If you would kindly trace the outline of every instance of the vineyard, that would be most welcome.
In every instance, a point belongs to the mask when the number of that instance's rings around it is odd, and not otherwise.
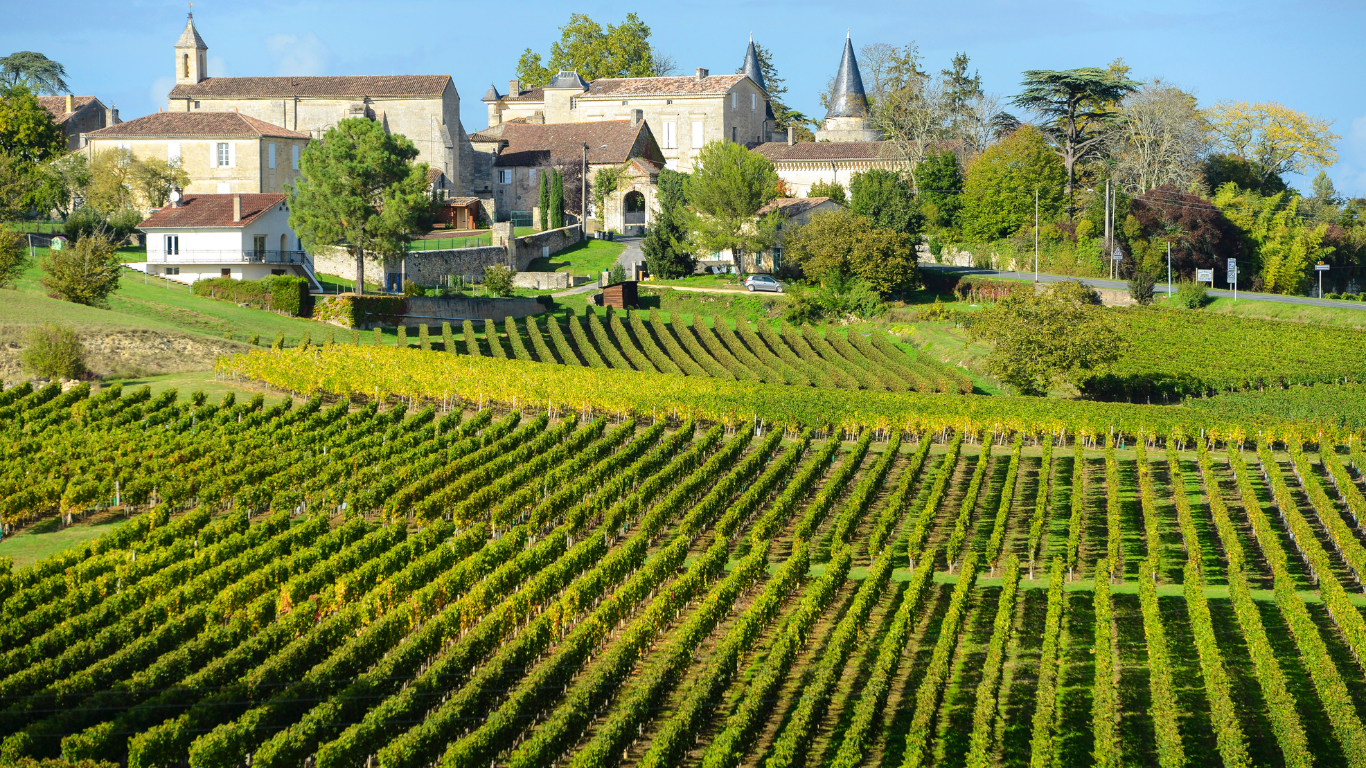
[[[1088,394],[1109,399],[1128,399],[1134,402],[1164,402],[1213,393],[1282,388],[1292,385],[1331,383],[1366,383],[1366,356],[1360,352],[1366,344],[1366,332],[1354,329],[1280,321],[1259,320],[1225,315],[1133,307],[1112,313],[1121,334],[1130,344],[1114,370],[1085,382],[1083,388]]]
[[[1363,452],[1360,439],[1205,440],[1195,431],[1103,431],[1074,421],[1039,430],[1011,427],[1057,415],[978,413],[818,424],[702,421],[689,412],[650,414],[529,398],[492,407],[472,392],[426,397],[385,388],[380,397],[243,402],[56,386],[0,393],[1,513],[12,526],[55,514],[124,513],[130,518],[109,534],[23,569],[0,571],[0,762],[59,757],[149,766],[575,766],[751,766],[1356,765],[1366,762],[1366,652]],[[327,350],[256,354],[246,359],[328,365]],[[928,408],[963,397],[907,395]],[[505,374],[551,367],[495,361]],[[1159,409],[1103,405],[1140,417]],[[368,359],[370,382],[390,358]]]
[[[696,315],[689,324],[678,318],[666,323],[654,311],[617,313],[608,307],[604,318],[590,310],[579,316],[569,312],[562,323],[554,317],[531,316],[522,321],[465,321],[459,329],[444,323],[440,344],[445,351],[460,354],[594,368],[715,378],[730,381],[812,387],[901,392],[972,392],[972,382],[968,376],[925,355],[909,356],[878,329],[868,334],[788,326],[778,329],[766,322],[737,321],[734,328],[718,317],[710,324]]]

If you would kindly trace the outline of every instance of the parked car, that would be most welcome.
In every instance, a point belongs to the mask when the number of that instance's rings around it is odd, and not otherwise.
[[[765,275],[751,275],[744,280],[744,285],[746,289],[752,292],[757,291],[768,291],[772,292],[783,293],[783,287],[777,280],[772,277]]]

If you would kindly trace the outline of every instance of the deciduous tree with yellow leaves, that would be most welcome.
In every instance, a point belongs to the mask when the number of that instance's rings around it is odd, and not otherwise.
[[[1222,146],[1230,153],[1252,163],[1264,182],[1274,176],[1290,173],[1302,173],[1311,168],[1327,168],[1338,160],[1334,144],[1341,137],[1330,130],[1331,121],[1295,111],[1279,103],[1219,102],[1207,112],[1213,132]]]

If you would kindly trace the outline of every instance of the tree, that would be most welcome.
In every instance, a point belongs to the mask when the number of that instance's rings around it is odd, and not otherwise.
[[[0,59],[0,86],[10,87],[23,86],[38,94],[58,95],[71,92],[64,79],[67,74],[63,66],[40,53],[28,51],[20,51]]]
[[[1157,187],[1170,185],[1185,189],[1200,179],[1202,161],[1210,145],[1210,128],[1194,96],[1157,79],[1147,83],[1125,101],[1112,136],[1111,153],[1115,160],[1114,177],[1125,188],[1136,195]]]
[[[1330,254],[1332,248],[1324,243],[1329,229],[1326,223],[1308,221],[1300,215],[1299,208],[1302,198],[1292,193],[1281,193],[1267,197],[1227,184],[1216,192],[1213,202],[1242,233],[1258,276],[1252,289],[1275,293],[1288,294],[1306,292],[1311,283],[1313,266]]]
[[[1154,300],[1156,279],[1145,270],[1140,269],[1135,271],[1128,281],[1128,290],[1131,298],[1140,305],[1151,305]]]
[[[964,184],[963,170],[955,152],[947,149],[929,152],[917,171],[920,182],[919,199],[924,216],[933,225],[950,229],[956,226],[962,205],[961,195]]]
[[[1027,395],[1043,396],[1063,379],[1079,385],[1084,379],[1117,361],[1126,343],[1104,310],[1092,303],[1085,286],[1080,290],[1065,282],[1056,284],[1044,293],[1014,292],[994,305],[973,314],[968,330],[970,338],[991,344],[993,348],[987,359],[987,366],[992,375]]]
[[[1077,162],[1094,155],[1101,149],[1114,120],[1112,105],[1121,102],[1125,96],[1140,87],[1138,82],[1097,67],[1086,67],[1063,71],[1035,70],[1025,71],[1021,94],[1011,100],[1015,105],[1033,112],[1042,119],[1041,129],[1055,145],[1066,171],[1066,192],[1069,216],[1074,196],[1075,168]]]
[[[484,268],[483,277],[484,286],[491,294],[497,297],[509,296],[513,291],[513,279],[516,273],[511,267],[504,265],[492,265]]]
[[[651,29],[633,13],[628,13],[621,25],[607,25],[606,31],[586,14],[572,14],[567,24],[561,28],[561,39],[552,45],[549,66],[544,66],[540,55],[527,48],[520,58],[517,73],[522,86],[537,87],[547,84],[560,70],[572,70],[588,81],[604,78],[645,77],[665,76],[675,69],[672,59],[654,50],[650,42]]]
[[[85,194],[85,205],[107,216],[134,206],[135,198],[133,191],[133,168],[137,163],[137,158],[129,149],[116,148],[96,153],[89,164],[89,181]]]
[[[41,210],[55,210],[64,218],[74,211],[77,202],[84,199],[86,190],[90,182],[90,172],[86,154],[79,152],[73,152],[50,161],[35,169],[37,185],[34,193],[35,199],[35,207]]]
[[[596,171],[591,188],[591,195],[596,213],[600,220],[605,219],[606,199],[615,193],[625,175],[625,166],[606,166]]]
[[[875,226],[904,234],[917,241],[924,223],[924,219],[906,174],[886,169],[871,169],[853,175],[850,182],[851,195],[850,209],[853,213],[868,218]]]
[[[342,120],[326,132],[322,141],[311,141],[300,157],[300,177],[293,187],[286,187],[290,213],[289,223],[308,249],[345,245],[356,262],[356,293],[364,293],[364,257],[367,250],[386,258],[401,255],[422,217],[430,212],[431,201],[426,189],[427,164],[412,162],[419,152],[405,136],[387,134],[381,124],[361,117]]]
[[[22,216],[31,210],[34,193],[41,187],[41,180],[37,174],[38,165],[20,157],[0,153],[0,220],[11,220]]]
[[[1325,171],[1321,170],[1312,181],[1313,199],[1324,205],[1339,205],[1343,202],[1336,190],[1332,180]]]
[[[49,379],[77,379],[87,372],[86,351],[73,329],[56,323],[44,323],[29,330],[26,347],[21,354],[20,361],[24,370],[34,376]]]
[[[758,211],[777,196],[779,181],[772,163],[766,158],[738,144],[726,141],[715,141],[705,145],[700,152],[686,187],[686,195],[691,208],[687,223],[691,241],[697,249],[714,252],[729,250],[734,254],[737,266],[744,271],[744,254],[765,250],[774,244],[780,215],[775,211],[758,218]]]
[[[1272,195],[1286,191],[1290,188],[1278,174],[1268,174],[1256,163],[1235,155],[1224,153],[1211,153],[1206,158],[1200,170],[1206,190],[1217,190],[1224,185],[1231,182],[1241,189],[1254,191],[1262,195]]]
[[[563,180],[559,169],[553,169],[550,182],[549,201],[549,228],[558,229],[565,226],[564,214],[565,206]]]
[[[14,156],[30,162],[42,162],[66,153],[67,141],[60,126],[56,125],[50,113],[44,109],[27,87],[20,85],[0,90],[0,154]]]
[[[1172,186],[1161,186],[1136,197],[1131,202],[1131,211],[1139,224],[1141,235],[1156,249],[1155,258],[1146,267],[1165,274],[1166,243],[1170,243],[1172,268],[1175,275],[1193,279],[1196,268],[1216,269],[1225,265],[1228,258],[1243,259],[1243,240],[1238,230],[1221,211],[1199,196]]]
[[[838,292],[846,292],[856,280],[864,280],[874,289],[884,294],[898,293],[914,287],[918,277],[915,252],[915,239],[901,232],[878,226],[870,219],[847,210],[817,212],[808,222],[786,233],[783,242],[785,256],[789,263],[801,270],[803,274]]]
[[[835,181],[826,181],[822,180],[813,184],[808,191],[807,197],[827,197],[843,206],[848,203],[845,187]]]
[[[167,203],[172,188],[183,188],[191,183],[190,175],[177,164],[156,158],[138,159],[131,165],[129,177],[133,188],[142,199],[144,206],[148,208],[161,208]]]
[[[98,234],[81,238],[72,246],[59,250],[52,250],[42,259],[41,266],[46,275],[40,283],[56,298],[87,306],[107,307],[109,297],[119,286],[122,265],[116,253],[114,243]]]
[[[1209,110],[1210,124],[1222,147],[1230,153],[1247,161],[1255,168],[1264,184],[1271,176],[1282,176],[1288,173],[1303,173],[1312,168],[1327,168],[1338,160],[1334,144],[1342,137],[1330,132],[1331,121],[1294,111],[1278,103],[1219,102]]]
[[[547,174],[543,168],[539,176],[538,212],[539,224],[539,229],[543,231],[548,229],[548,221],[550,196],[547,179]]]
[[[15,232],[6,228],[0,227],[0,289],[12,288],[15,281],[21,276],[28,266],[28,254],[26,238]]]
[[[987,149],[968,169],[960,218],[964,234],[973,239],[988,241],[1007,236],[1033,225],[1035,218],[1035,193],[1037,189],[1040,221],[1049,221],[1056,217],[1062,206],[1066,173],[1062,161],[1050,148],[1042,132],[1030,126],[1019,129],[1009,137]]]
[[[684,227],[688,175],[667,169],[661,169],[657,182],[657,200],[659,205],[641,246],[650,273],[666,279],[674,279],[691,275],[697,262],[688,248],[686,231]]]
[[[979,122],[972,108],[974,102],[984,97],[981,78],[978,72],[968,73],[969,57],[965,52],[959,52],[951,59],[951,67],[940,71],[940,75],[944,84],[944,93],[950,124],[950,131],[960,137],[969,131],[968,124]]]

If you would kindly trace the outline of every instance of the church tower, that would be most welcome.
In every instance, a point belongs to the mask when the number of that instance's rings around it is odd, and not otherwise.
[[[175,81],[177,85],[199,83],[207,78],[207,46],[197,31],[193,23],[193,16],[191,12],[185,29],[175,45]]]
[[[881,133],[870,125],[868,104],[851,40],[847,35],[842,57],[836,77],[827,113],[820,129],[815,132],[817,141],[838,142],[860,142],[881,140]]]

